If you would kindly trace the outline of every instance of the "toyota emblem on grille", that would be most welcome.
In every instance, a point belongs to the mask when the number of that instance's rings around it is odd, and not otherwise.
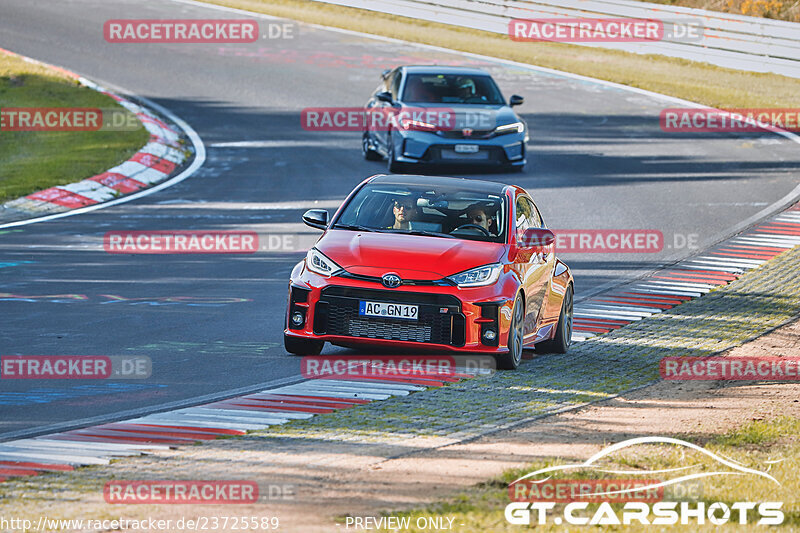
[[[473,129],[469,128],[465,128],[461,130],[464,137],[469,137],[472,135],[473,131]]]
[[[382,276],[382,284],[388,288],[395,288],[399,287],[402,283],[402,279],[396,274],[388,273]]]

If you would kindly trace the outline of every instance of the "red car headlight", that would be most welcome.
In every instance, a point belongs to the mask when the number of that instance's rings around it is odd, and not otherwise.
[[[495,263],[471,269],[446,278],[460,287],[471,287],[484,286],[493,284],[498,280],[503,268],[501,263]]]
[[[307,253],[306,262],[306,267],[311,271],[324,276],[331,276],[343,270],[341,267],[321,252],[315,248],[311,248]]]

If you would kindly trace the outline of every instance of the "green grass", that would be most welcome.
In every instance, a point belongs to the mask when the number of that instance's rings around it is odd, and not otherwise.
[[[674,96],[716,107],[729,108],[772,107],[800,108],[800,80],[773,74],[749,73],[696,62],[656,55],[645,55],[560,43],[531,43],[513,42],[508,36],[356,9],[318,3],[307,0],[202,0],[207,2],[302,21],[427,44],[566,71]]]
[[[133,131],[21,132],[0,132],[0,203],[50,187],[75,182],[101,173],[129,158],[149,140],[149,133],[141,126]],[[121,113],[131,115],[111,98],[98,92],[79,85],[74,80],[48,68],[0,53],[0,107],[66,107],[117,108]]]
[[[755,502],[782,501],[785,518],[778,530],[793,531],[800,528],[800,506],[797,495],[800,491],[800,478],[797,474],[800,463],[800,419],[785,417],[771,421],[756,421],[723,435],[707,439],[706,449],[751,468],[769,473],[780,482],[780,487],[765,478],[750,476],[716,476],[702,479],[699,498],[663,498],[668,501],[690,501],[705,502],[706,506],[720,501],[729,505],[739,501]],[[459,524],[456,530],[462,533],[497,532],[528,530],[527,526],[510,525],[505,519],[504,510],[509,501],[508,484],[525,474],[548,466],[580,462],[575,460],[554,459],[532,464],[524,468],[509,470],[496,478],[479,484],[455,496],[418,509],[383,514],[389,516],[411,517],[412,526],[419,517],[454,518],[453,524]],[[702,454],[673,446],[662,445],[654,446],[648,445],[647,449],[638,448],[613,457],[614,462],[603,464],[625,470],[635,469],[648,470],[682,467],[691,464],[701,464],[704,471],[720,466]],[[689,526],[694,531],[714,531],[720,526],[706,525],[678,526],[604,526],[612,530],[639,531],[686,531]],[[581,479],[598,478],[599,474],[592,470],[576,471],[562,477]],[[752,531],[756,527],[753,522],[745,526],[729,523],[722,527],[727,531]],[[566,531],[565,527],[551,524],[536,527],[536,531]],[[590,515],[599,505],[593,502],[582,515]],[[622,504],[615,503],[611,505],[621,517]],[[551,513],[561,514],[564,504],[559,504]],[[414,532],[426,530],[412,528],[406,531]],[[770,465],[771,460],[781,461]]]
[[[800,419],[788,417],[782,417],[771,421],[754,421],[740,430],[723,435],[712,440],[713,445],[724,447],[740,447],[744,446],[759,447],[770,446],[788,439],[800,445]]]

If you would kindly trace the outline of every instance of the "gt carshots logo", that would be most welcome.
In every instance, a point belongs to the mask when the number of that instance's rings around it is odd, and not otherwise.
[[[550,516],[548,512],[556,507],[556,502],[517,502],[509,504],[505,511],[505,519],[513,525],[547,524],[550,517],[555,525],[564,523],[575,525],[629,525],[635,523],[644,525],[705,524],[723,525],[731,521],[740,524],[752,523],[755,514],[758,518],[757,525],[778,525],[784,522],[784,514],[780,509],[784,502],[766,502],[758,504],[750,502],[736,502],[730,505],[722,502],[716,502],[706,506],[705,502],[658,502],[651,505],[645,502],[628,502],[624,504],[620,516],[609,502],[602,502],[592,514],[586,513],[590,502],[570,502],[564,507],[563,516]]]
[[[604,449],[582,463],[547,467],[525,475],[509,484],[509,495],[513,501],[506,506],[504,514],[506,521],[515,525],[569,524],[574,525],[644,525],[705,524],[722,525],[727,523],[767,525],[778,525],[784,522],[783,502],[723,502],[653,501],[663,496],[663,488],[702,478],[727,475],[750,475],[764,478],[780,486],[779,482],[768,473],[746,467],[686,441],[665,437],[640,437],[618,443]],[[649,478],[636,480],[556,480],[557,473],[574,470],[591,470],[597,473],[605,474],[614,469],[598,463],[614,452],[642,444],[674,445],[685,448],[683,452],[689,461],[690,452],[697,452],[715,461],[717,470],[707,471],[700,463],[679,468],[655,471],[626,471],[626,475],[640,474]],[[652,479],[653,473],[666,474],[676,472],[678,477],[664,481]],[[614,508],[610,502],[626,502],[619,508]],[[555,506],[568,502],[557,511]],[[592,509],[589,504],[598,504]]]

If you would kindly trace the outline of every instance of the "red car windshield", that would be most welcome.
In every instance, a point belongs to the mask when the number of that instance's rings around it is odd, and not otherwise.
[[[454,238],[505,243],[506,218],[507,208],[503,197],[497,194],[453,188],[380,184],[368,184],[353,197],[334,224],[333,229],[343,229],[428,235],[433,237]]]

